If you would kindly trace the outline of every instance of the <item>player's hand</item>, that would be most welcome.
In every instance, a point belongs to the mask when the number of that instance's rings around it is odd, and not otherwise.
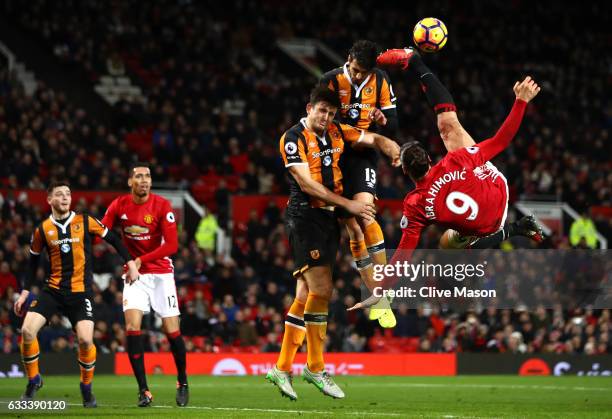
[[[21,317],[24,315],[23,308],[23,307],[28,296],[29,295],[29,291],[25,290],[23,290],[14,305],[14,312],[17,316]]]
[[[389,141],[389,148],[387,153],[386,154],[390,157],[392,166],[395,167],[401,167],[400,152],[401,148],[397,142],[393,141]]]
[[[136,265],[136,268],[138,271],[141,267],[142,263],[140,258],[138,256],[134,261]]]
[[[125,281],[127,284],[131,284],[137,280],[138,280],[140,274],[139,273],[136,262],[132,260],[131,260],[127,262],[127,266],[128,270],[125,276]]]
[[[347,309],[347,311],[354,311],[354,310],[366,308],[374,305],[378,303],[382,298],[382,295],[381,297],[377,297],[373,294],[365,300],[361,302],[356,303],[355,305]]]
[[[527,102],[531,101],[540,91],[541,89],[535,81],[528,75],[522,82],[516,82],[513,88],[515,94],[517,99],[521,99]]]
[[[350,200],[345,208],[348,212],[355,216],[360,217],[366,221],[370,221],[374,220],[376,212],[375,206],[371,203],[367,203],[355,200]]]
[[[377,125],[384,126],[387,124],[387,119],[383,112],[379,109],[377,108],[373,108],[368,114],[368,119],[369,119],[377,124]]]

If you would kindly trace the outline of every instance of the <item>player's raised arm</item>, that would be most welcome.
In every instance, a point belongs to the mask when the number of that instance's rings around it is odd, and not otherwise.
[[[400,147],[396,142],[385,136],[375,133],[361,130],[345,124],[340,124],[340,127],[347,142],[351,143],[357,148],[363,147],[376,148],[384,154],[388,156],[393,166],[398,168],[400,165]]]
[[[366,220],[374,219],[375,213],[375,207],[371,204],[345,198],[333,192],[320,183],[313,180],[310,174],[308,165],[304,164],[300,165],[295,165],[288,167],[289,172],[294,178],[302,191],[310,196],[321,200],[331,205],[339,206],[344,208],[353,215],[361,217]]]
[[[510,143],[518,131],[524,115],[527,104],[530,101],[540,92],[540,88],[536,82],[528,75],[522,82],[516,82],[513,88],[516,98],[513,106],[505,121],[494,136],[478,144],[479,149],[483,154],[484,161],[490,160],[503,151]]]
[[[354,146],[359,147],[368,147],[377,149],[387,156],[388,156],[391,161],[392,166],[397,167],[401,166],[400,157],[400,148],[399,144],[389,138],[379,134],[370,132],[365,132],[362,139]]]

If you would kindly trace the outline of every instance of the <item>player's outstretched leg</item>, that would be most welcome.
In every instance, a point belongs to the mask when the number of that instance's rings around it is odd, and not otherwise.
[[[543,242],[543,232],[541,227],[537,222],[534,216],[530,215],[523,217],[517,221],[504,226],[504,228],[488,236],[477,238],[467,236],[463,236],[455,230],[450,229],[445,232],[440,240],[440,248],[445,249],[488,249],[497,247],[504,241],[512,237],[519,236],[523,236],[531,239],[538,243]]]
[[[483,249],[496,247],[509,238],[517,236],[523,236],[531,239],[538,243],[543,242],[543,232],[541,227],[537,222],[534,216],[530,215],[523,217],[517,221],[505,225],[503,229],[486,237],[479,238],[468,246],[473,249]]]

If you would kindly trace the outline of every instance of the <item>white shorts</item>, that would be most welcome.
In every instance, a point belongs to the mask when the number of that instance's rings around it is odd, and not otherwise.
[[[153,309],[161,318],[179,316],[180,314],[176,289],[173,272],[165,274],[141,274],[138,280],[131,284],[125,284],[123,291],[123,311],[131,309],[136,309],[148,314]]]

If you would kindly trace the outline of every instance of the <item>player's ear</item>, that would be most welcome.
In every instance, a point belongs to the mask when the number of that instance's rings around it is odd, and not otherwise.
[[[132,185],[132,179],[130,176],[128,179],[128,187],[130,187],[131,189]]]
[[[308,104],[307,102],[306,108],[307,114],[310,114],[311,110],[312,112],[313,106],[310,102]]]

